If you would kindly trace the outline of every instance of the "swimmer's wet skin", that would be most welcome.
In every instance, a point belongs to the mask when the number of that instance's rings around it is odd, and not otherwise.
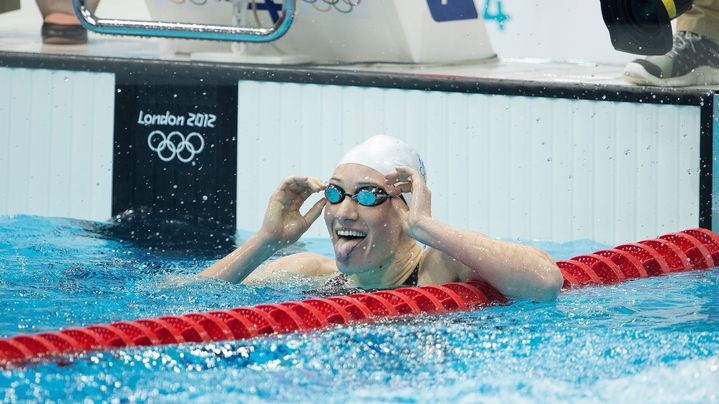
[[[425,167],[417,152],[404,142],[386,135],[376,135],[350,150],[337,165],[329,183],[310,177],[288,177],[271,196],[260,230],[237,249],[200,274],[239,283],[249,277],[260,282],[269,272],[280,271],[316,275],[345,274],[348,287],[367,289],[383,289],[400,287],[419,267],[418,285],[434,285],[459,281],[484,280],[510,298],[546,301],[555,299],[564,280],[557,266],[549,255],[533,247],[501,241],[479,233],[456,229],[431,217],[431,193],[425,182]],[[286,256],[258,267],[278,250],[297,241],[323,211],[325,220],[335,251],[335,260],[317,254],[305,253]],[[298,209],[313,193],[324,192],[324,197],[313,205],[303,216]],[[421,250],[417,242],[428,246]]]

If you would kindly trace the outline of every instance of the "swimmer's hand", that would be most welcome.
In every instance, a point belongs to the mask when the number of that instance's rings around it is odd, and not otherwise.
[[[314,221],[319,217],[326,202],[325,197],[319,200],[303,215],[300,211],[301,206],[312,194],[323,191],[327,185],[317,178],[295,176],[284,179],[278,188],[271,196],[258,236],[266,242],[274,244],[291,244],[298,240],[307,230]]]
[[[431,220],[431,193],[420,173],[415,169],[408,167],[398,167],[395,171],[386,175],[385,177],[389,186],[388,192],[392,195],[397,195],[408,192],[412,194],[412,197],[408,207],[400,198],[391,198],[392,204],[399,213],[402,219],[404,231],[412,237],[423,243],[420,229],[423,224]]]

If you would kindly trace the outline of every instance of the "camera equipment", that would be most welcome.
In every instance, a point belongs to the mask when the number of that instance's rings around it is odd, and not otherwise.
[[[603,18],[608,29],[613,46],[617,50],[630,53],[648,55],[659,55],[667,53],[672,47],[672,29],[670,21],[687,11],[692,7],[693,0],[600,0]]]

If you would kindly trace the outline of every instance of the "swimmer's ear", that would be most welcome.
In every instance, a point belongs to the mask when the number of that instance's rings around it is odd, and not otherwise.
[[[391,202],[395,210],[401,219],[404,232],[408,232],[409,226],[408,227],[409,213],[409,208],[405,202],[399,197],[394,197],[396,198],[391,198]]]
[[[405,214],[409,212],[409,208],[400,194],[399,196],[391,198],[391,204],[392,202],[394,208],[401,214]]]

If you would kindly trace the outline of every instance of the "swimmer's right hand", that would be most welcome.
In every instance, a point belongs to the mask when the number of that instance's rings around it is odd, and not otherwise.
[[[293,243],[299,239],[315,220],[319,217],[326,202],[325,197],[315,203],[305,215],[301,214],[300,209],[304,202],[313,194],[323,191],[327,185],[317,178],[294,176],[284,179],[278,188],[271,196],[263,221],[261,228],[258,234],[265,242],[282,245]]]

